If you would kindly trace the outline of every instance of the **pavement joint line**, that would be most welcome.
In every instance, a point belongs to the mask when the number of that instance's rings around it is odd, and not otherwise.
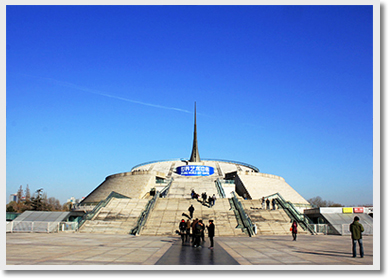
[[[217,241],[218,244],[231,256],[241,265],[251,265],[251,264],[248,260],[244,258],[239,254],[232,249],[227,245],[224,243],[220,241]]]
[[[178,239],[175,240],[169,243],[165,243],[165,245],[159,250],[152,255],[151,256],[151,257],[141,264],[144,265],[155,265],[158,260],[167,252],[176,241],[178,241]]]
[[[85,248],[80,250],[76,250],[69,253],[62,254],[54,256],[52,255],[48,257],[45,257],[37,260],[33,260],[30,262],[34,262],[31,264],[34,264],[47,261],[47,260],[51,260],[64,257],[67,256],[77,253],[87,251],[91,249],[94,249],[94,247]]]

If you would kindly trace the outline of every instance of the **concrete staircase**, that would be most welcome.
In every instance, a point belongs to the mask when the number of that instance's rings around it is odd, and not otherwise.
[[[250,218],[253,224],[256,224],[257,228],[257,235],[290,235],[291,220],[287,213],[282,209],[273,210],[261,209],[261,200],[240,200],[243,206],[245,211]],[[305,231],[300,227],[298,227],[298,234],[310,234],[306,231]]]
[[[195,192],[201,196],[202,192],[206,192],[207,196],[215,194],[217,198],[219,198],[215,184],[216,178],[212,177],[174,177],[174,181],[172,183],[169,191],[168,198],[191,198],[191,191],[193,188]]]
[[[204,224],[208,225],[210,219],[214,221],[215,227],[215,236],[248,236],[240,229],[236,229],[237,223],[234,213],[230,208],[229,199],[217,199],[215,204],[216,205],[210,208],[201,204],[199,201],[188,198],[164,198],[158,200],[140,235],[157,236],[168,236],[175,235],[175,232],[178,228],[181,219],[187,220],[189,213],[188,208],[192,203],[195,209],[193,216],[193,219],[197,218],[202,219]],[[182,213],[186,214],[188,216],[182,216]]]
[[[98,214],[91,220],[86,221],[81,228],[79,232],[84,233],[94,233],[117,234],[128,234],[136,225],[138,218],[148,202],[148,199],[121,199],[113,198],[106,206],[102,208]]]

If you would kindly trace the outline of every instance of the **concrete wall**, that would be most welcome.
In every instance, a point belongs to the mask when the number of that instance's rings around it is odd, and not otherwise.
[[[235,180],[236,184],[236,190],[239,194],[244,192],[244,188],[249,194],[252,199],[260,199],[264,196],[267,196],[272,194],[279,193],[286,201],[290,201],[294,204],[302,204],[309,205],[309,203],[297,192],[289,185],[285,182],[284,178],[270,174],[260,173],[251,172],[239,171]]]
[[[132,172],[129,172],[112,175],[107,177],[103,183],[102,183],[94,190],[83,200],[82,204],[93,203],[97,203],[104,199],[113,191],[114,191],[128,197],[133,198],[142,198],[146,192],[151,190],[151,188],[155,186],[156,174],[158,173],[154,171],[136,171]]]

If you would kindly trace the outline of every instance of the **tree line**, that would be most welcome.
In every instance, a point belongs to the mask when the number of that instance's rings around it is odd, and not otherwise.
[[[28,185],[25,191],[23,189],[21,185],[17,193],[17,200],[9,202],[6,207],[6,212],[12,212],[21,213],[28,210],[37,211],[69,211],[71,208],[71,203],[66,203],[62,205],[59,200],[54,197],[47,197],[47,193],[43,192],[43,188],[37,189],[34,194],[31,195]]]
[[[320,196],[316,196],[307,200],[312,206],[317,208],[322,207],[345,207],[345,206],[339,203],[331,202],[333,201],[323,200]],[[356,205],[362,207],[364,206],[367,207],[370,207],[374,205],[372,204],[360,204],[362,205]],[[350,206],[356,206],[354,205],[347,205]]]

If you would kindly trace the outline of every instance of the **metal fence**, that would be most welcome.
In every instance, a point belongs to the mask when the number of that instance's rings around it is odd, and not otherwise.
[[[315,234],[322,234],[327,235],[329,231],[329,228],[327,224],[308,224],[308,226],[310,229],[310,230],[314,231]]]
[[[340,225],[333,225],[334,227],[340,234],[345,235],[351,235],[351,233],[349,229],[350,225],[351,224],[344,224]],[[373,235],[373,226],[369,224],[365,223],[363,224],[364,230],[365,231],[361,234],[364,235]]]
[[[349,224],[308,224],[309,228],[318,234],[330,235],[351,235],[349,228]],[[363,224],[364,230],[363,235],[373,235],[373,226],[367,223]]]
[[[52,233],[70,231],[76,231],[78,228],[78,222],[58,222],[36,221],[12,221],[7,223],[6,231],[12,233],[22,232],[26,233],[30,232],[31,233]]]

